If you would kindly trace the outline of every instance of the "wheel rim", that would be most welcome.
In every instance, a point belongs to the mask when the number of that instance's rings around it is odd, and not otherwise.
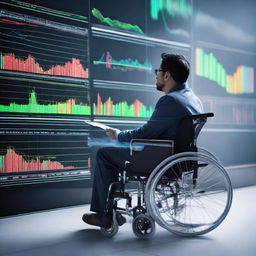
[[[150,214],[158,224],[170,231],[180,235],[186,235],[186,236],[203,234],[217,227],[224,219],[230,209],[232,198],[232,187],[228,176],[224,168],[216,161],[202,154],[196,153],[191,153],[186,156],[175,159],[160,169],[154,176],[149,179],[146,190],[146,204]],[[207,165],[198,169],[198,182],[194,188],[192,183],[181,179],[167,182],[163,180],[169,169],[177,171],[177,167],[183,163],[183,168],[185,163],[190,163],[187,161],[196,161],[201,164]]]

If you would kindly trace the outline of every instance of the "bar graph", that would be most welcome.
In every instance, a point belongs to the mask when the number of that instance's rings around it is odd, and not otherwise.
[[[154,110],[153,106],[146,107],[142,102],[137,99],[131,104],[127,104],[129,103],[127,101],[123,101],[116,103],[109,97],[108,98],[104,103],[102,100],[100,94],[97,94],[97,103],[93,103],[93,109],[94,115],[110,116],[123,117],[136,117],[147,118],[151,116]]]
[[[21,113],[31,113],[52,114],[61,114],[82,115],[90,115],[90,106],[86,104],[76,104],[76,100],[74,99],[70,99],[63,103],[59,102],[59,103],[43,105],[38,103],[37,96],[35,91],[32,91],[29,96],[28,103],[29,104],[23,104],[9,103],[11,104],[7,106],[3,105],[0,105],[0,112]]]
[[[228,74],[227,70],[224,66],[215,56],[212,52],[207,53],[204,49],[200,48],[196,48],[196,68],[195,72],[197,76],[205,78],[214,82],[219,86],[225,90],[229,94],[235,95],[244,94],[254,94],[254,68],[252,67],[240,64],[241,65],[237,65],[233,74]]]
[[[3,70],[18,71],[25,72],[29,72],[39,74],[59,76],[64,76],[82,78],[88,78],[88,70],[82,66],[80,60],[75,58],[73,58],[69,61],[68,62],[63,64],[64,65],[55,65],[46,70],[45,71],[30,53],[25,59],[18,57],[15,56],[15,54],[11,53],[10,54],[1,52],[0,55],[0,69]]]
[[[56,161],[46,160],[41,160],[38,158],[30,160],[25,160],[25,157],[20,154],[16,153],[14,148],[9,147],[8,149],[7,147],[7,152],[5,156],[0,156],[0,173],[11,173],[15,172],[34,171],[51,170],[70,169],[74,169],[74,166],[64,166],[60,163]]]

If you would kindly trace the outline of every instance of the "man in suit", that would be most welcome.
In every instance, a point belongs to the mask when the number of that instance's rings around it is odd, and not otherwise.
[[[186,115],[199,114],[203,112],[203,108],[200,100],[185,83],[189,75],[190,69],[190,65],[184,56],[176,54],[161,54],[162,61],[159,69],[155,69],[156,79],[156,89],[165,93],[158,101],[151,117],[143,126],[137,129],[122,131],[112,128],[106,130],[106,134],[111,138],[120,142],[128,142],[132,139],[175,139],[175,137],[180,120]],[[125,161],[130,159],[129,148],[120,147],[103,147],[98,150],[94,175],[94,179],[91,204],[91,211],[96,213],[87,213],[83,215],[83,221],[89,224],[103,227],[107,227],[111,225],[111,216],[106,214],[106,202],[109,185],[118,180],[118,175],[120,170],[124,169],[125,165]],[[119,224],[123,224],[124,218],[119,218]]]

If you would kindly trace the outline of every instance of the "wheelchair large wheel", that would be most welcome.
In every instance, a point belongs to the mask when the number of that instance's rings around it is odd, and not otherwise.
[[[153,171],[148,180],[145,191],[145,200],[147,209],[150,214],[160,226],[178,235],[187,236],[192,236],[204,234],[216,228],[225,218],[231,206],[232,198],[232,186],[228,175],[222,165],[217,161],[208,155],[192,152],[187,152],[178,154],[168,158]]]

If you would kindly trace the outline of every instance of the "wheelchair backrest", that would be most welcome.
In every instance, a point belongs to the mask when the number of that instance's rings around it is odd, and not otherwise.
[[[197,139],[200,132],[202,128],[206,122],[208,117],[212,117],[215,115],[212,113],[203,113],[205,114],[201,114],[185,116],[180,122],[176,135],[176,137],[174,145],[174,153],[177,153],[189,151],[197,151]]]

